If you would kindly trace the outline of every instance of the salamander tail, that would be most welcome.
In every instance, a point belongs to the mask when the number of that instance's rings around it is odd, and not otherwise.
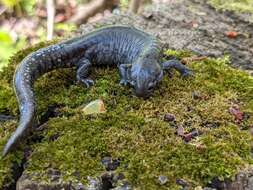
[[[19,144],[27,135],[32,128],[34,124],[35,112],[36,107],[35,104],[35,99],[33,89],[34,74],[34,70],[31,70],[31,68],[35,68],[36,64],[32,64],[30,56],[23,61],[21,63],[18,67],[15,73],[14,78],[14,87],[17,98],[19,103],[20,117],[19,124],[16,130],[9,139],[7,143],[4,148],[2,155],[3,157],[5,156]]]
[[[22,106],[20,121],[18,128],[16,130],[9,139],[7,143],[4,148],[2,155],[4,157],[12,150],[16,147],[16,145],[26,137],[32,127],[34,123],[35,111],[35,105],[28,103]]]

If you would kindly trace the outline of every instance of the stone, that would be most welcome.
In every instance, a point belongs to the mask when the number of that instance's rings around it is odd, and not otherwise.
[[[112,159],[111,157],[104,157],[101,162],[102,162],[102,163],[105,167],[107,171],[111,171],[116,170],[119,165],[120,165],[120,161],[116,159]]]
[[[170,113],[166,113],[164,116],[164,121],[170,122],[175,121],[176,118],[175,115],[174,115]]]
[[[166,176],[162,175],[161,174],[158,178],[160,184],[163,185],[167,183],[168,179]]]

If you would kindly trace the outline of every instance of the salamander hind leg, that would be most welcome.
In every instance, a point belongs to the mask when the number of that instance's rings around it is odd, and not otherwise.
[[[171,75],[171,69],[175,69],[180,73],[182,77],[187,77],[194,76],[193,72],[188,68],[184,65],[178,60],[174,59],[176,60],[170,60],[163,63],[162,64],[164,70],[168,71],[170,77]]]
[[[93,80],[89,78],[90,70],[91,65],[92,65],[90,61],[87,59],[82,59],[78,62],[77,67],[77,71],[76,78],[77,76],[77,81],[82,84],[86,87],[89,88],[89,87],[94,85],[94,81]]]

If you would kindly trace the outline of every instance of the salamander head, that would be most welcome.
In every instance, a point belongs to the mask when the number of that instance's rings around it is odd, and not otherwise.
[[[134,89],[136,96],[146,98],[150,97],[155,88],[159,81],[161,81],[161,80],[163,76],[163,72],[162,68],[157,61],[151,60],[146,60],[145,63],[136,63],[132,65],[131,72],[131,83]]]

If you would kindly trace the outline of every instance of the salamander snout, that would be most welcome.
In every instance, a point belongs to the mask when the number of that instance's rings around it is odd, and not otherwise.
[[[134,91],[135,95],[139,97],[141,97],[145,99],[146,99],[151,96],[154,90],[155,85],[152,83],[149,84],[141,86],[135,86]]]
[[[151,96],[154,90],[157,85],[161,80],[163,76],[163,71],[161,67],[158,63],[154,62],[149,62],[145,64],[141,63],[133,65],[131,71],[131,79],[130,77],[131,84],[134,89],[134,92],[136,96],[141,97],[145,99]]]
[[[140,97],[146,99],[150,97],[152,93],[152,92],[147,91],[143,91],[138,89],[139,90],[134,90],[135,95],[138,97]]]

